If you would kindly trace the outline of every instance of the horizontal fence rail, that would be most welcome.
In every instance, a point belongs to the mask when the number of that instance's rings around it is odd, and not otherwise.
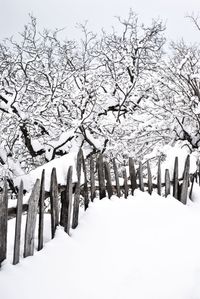
[[[86,211],[90,203],[98,196],[100,200],[105,197],[111,198],[113,194],[126,199],[129,194],[133,195],[136,189],[152,194],[153,190],[166,197],[171,194],[178,200],[186,205],[188,196],[191,200],[194,182],[200,181],[199,164],[196,173],[190,175],[190,155],[187,156],[183,173],[180,180],[178,170],[178,158],[175,157],[173,177],[170,179],[170,174],[167,168],[164,174],[165,179],[163,184],[161,180],[161,160],[158,161],[157,178],[153,180],[152,173],[149,161],[143,164],[140,161],[137,168],[132,157],[128,159],[128,167],[122,170],[121,177],[115,158],[109,163],[100,153],[96,159],[91,156],[89,161],[84,159],[82,150],[80,149],[77,156],[76,170],[69,166],[66,181],[66,185],[60,186],[57,181],[56,167],[52,169],[50,187],[50,192],[45,192],[45,169],[42,173],[41,180],[37,179],[31,193],[28,204],[23,204],[23,182],[20,183],[17,200],[17,207],[8,208],[8,193],[6,180],[4,180],[4,186],[2,194],[0,196],[0,266],[6,258],[7,250],[7,232],[8,220],[16,216],[15,233],[13,244],[13,266],[20,262],[20,248],[24,248],[23,255],[25,257],[33,255],[35,246],[36,219],[38,216],[38,233],[37,250],[41,250],[44,245],[43,237],[44,229],[45,199],[49,199],[50,212],[51,218],[51,238],[54,238],[57,226],[60,225],[64,227],[64,231],[69,235],[71,222],[74,230],[78,225],[80,203]],[[24,240],[24,244],[21,244],[21,231],[22,215],[26,213],[26,223]],[[75,171],[77,175],[77,183],[72,183],[72,174]],[[84,182],[81,186],[81,178],[82,172]],[[147,175],[144,174],[144,166],[147,170]],[[127,174],[127,168],[129,171],[129,177]],[[123,183],[119,184],[123,179]]]

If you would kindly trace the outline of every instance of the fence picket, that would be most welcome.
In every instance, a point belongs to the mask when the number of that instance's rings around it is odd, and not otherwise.
[[[128,196],[129,189],[128,186],[128,181],[126,169],[125,168],[123,172],[124,184],[124,197],[127,198]]]
[[[15,233],[14,248],[13,261],[13,265],[15,265],[18,263],[19,263],[20,250],[21,232],[22,211],[23,199],[23,181],[21,181],[18,193],[17,204],[16,220],[15,227]]]
[[[105,181],[104,170],[103,159],[103,155],[101,154],[99,154],[99,157],[97,159],[97,168],[98,172],[99,188],[99,196],[101,200],[103,198],[106,197],[106,192]]]
[[[134,162],[132,158],[129,158],[129,172],[131,183],[132,195],[134,194],[134,190],[137,188],[136,175],[135,169]]]
[[[113,159],[113,166],[115,178],[116,184],[116,186],[117,195],[120,199],[121,195],[119,180],[119,176],[117,167],[116,162],[114,157]]]
[[[178,157],[175,158],[174,167],[173,182],[173,195],[177,200],[178,198],[179,182],[178,177]]]
[[[26,224],[25,233],[24,252],[24,257],[26,257],[30,256],[34,254],[34,234],[35,230],[37,213],[39,197],[40,195],[40,181],[41,180],[37,179],[32,191],[31,196],[30,194],[28,209]]]
[[[198,175],[199,185],[200,187],[200,162],[199,160],[198,169]]]
[[[192,195],[193,189],[195,178],[193,175],[191,178],[191,185],[189,195],[190,200],[192,200]]]
[[[91,193],[90,191],[91,197],[91,198],[92,203],[95,197],[96,197],[95,182],[95,177],[94,164],[94,160],[92,156],[90,158],[90,185],[91,191],[90,189]]]
[[[77,170],[76,168],[77,174],[77,180],[75,188],[74,199],[73,210],[72,227],[74,230],[78,225],[79,209],[80,195],[80,191],[81,173],[82,155],[82,149],[80,149],[77,156]]]
[[[147,161],[147,165],[148,179],[148,193],[151,194],[152,194],[153,188],[152,180],[152,176],[150,166],[149,161]]]
[[[142,164],[143,163],[139,162],[139,167],[138,171],[139,175],[139,184],[140,190],[144,192],[144,188],[143,173],[143,169]]]
[[[183,181],[181,191],[180,197],[180,201],[184,204],[188,203],[187,202],[188,186],[189,180],[189,176],[190,160],[190,156],[188,155],[186,159],[184,171],[183,176]]]
[[[105,176],[106,182],[106,186],[108,194],[108,198],[110,199],[113,194],[112,182],[111,179],[110,168],[108,162],[104,162]]]
[[[7,249],[7,229],[8,211],[8,196],[7,183],[5,178],[4,180],[4,186],[2,195],[0,197],[0,266],[1,268],[1,263],[6,259]]]
[[[158,161],[158,165],[157,180],[157,192],[160,196],[161,195],[162,189],[161,174],[161,162],[160,157]]]
[[[71,216],[72,206],[72,178],[73,170],[71,165],[68,170],[67,178],[67,182],[65,194],[65,202],[66,202],[65,206],[66,208],[64,212],[65,212],[67,217],[65,217],[65,222],[63,223],[65,232],[69,235],[70,233]]]
[[[43,240],[44,222],[44,209],[45,191],[45,170],[43,169],[41,177],[40,193],[39,202],[39,219],[38,236],[38,251],[40,251],[43,247]]]
[[[84,179],[84,207],[86,211],[89,205],[89,200],[88,189],[87,176],[87,172],[85,160],[83,154],[82,157],[82,163],[83,167]]]
[[[170,178],[169,169],[166,169],[165,172],[165,197],[167,197],[170,193]]]
[[[51,230],[52,238],[54,238],[55,234],[56,228],[59,224],[59,212],[58,195],[58,186],[57,181],[56,168],[53,168],[52,170],[51,177],[50,194],[51,213]]]

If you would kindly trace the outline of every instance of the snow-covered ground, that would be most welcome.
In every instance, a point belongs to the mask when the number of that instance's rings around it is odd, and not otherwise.
[[[65,233],[62,228],[58,228],[55,239],[46,243],[44,249],[33,256],[22,260],[18,265],[12,266],[10,262],[10,246],[8,260],[4,263],[0,273],[0,299],[55,299],[59,298],[80,299],[193,299],[200,299],[200,205],[199,201],[200,188],[195,185],[194,196],[195,202],[185,206],[172,197],[162,198],[153,193],[153,196],[137,191],[134,197],[130,197],[126,200],[114,197],[111,199],[95,200],[86,212],[81,214],[79,225],[77,229],[71,231],[71,238]],[[45,241],[49,241],[50,235],[47,224]],[[13,219],[9,226],[10,231],[12,231]]]

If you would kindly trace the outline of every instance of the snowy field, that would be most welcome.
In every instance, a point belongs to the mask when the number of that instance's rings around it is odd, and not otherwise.
[[[114,197],[110,200],[105,199],[91,203],[89,208],[85,213],[81,213],[79,226],[76,230],[72,230],[70,238],[60,227],[57,231],[55,239],[49,242],[50,233],[46,224],[45,248],[31,257],[21,260],[20,264],[12,267],[10,260],[12,253],[9,246],[9,255],[0,272],[0,299],[55,299],[59,298],[78,299],[191,299],[200,299],[200,194],[200,188],[195,185],[194,196],[195,203],[190,202],[186,207],[170,196],[165,199],[154,194],[153,196],[137,191],[134,197],[130,197],[126,200]],[[9,244],[11,241],[11,237],[14,221],[12,220],[9,226]]]

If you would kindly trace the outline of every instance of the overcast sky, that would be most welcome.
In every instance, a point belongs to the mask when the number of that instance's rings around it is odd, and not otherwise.
[[[141,21],[148,24],[152,18],[157,18],[159,17],[165,21],[167,25],[167,38],[175,40],[180,39],[181,37],[190,42],[200,42],[200,32],[197,31],[189,20],[185,16],[193,12],[196,14],[200,13],[200,0],[100,0],[15,0],[0,0],[0,39],[13,35],[23,30],[23,26],[27,22],[29,13],[31,13],[37,17],[40,27],[52,28],[53,29],[66,27],[66,36],[71,37],[78,37],[78,31],[74,29],[76,23],[82,23],[88,19],[90,28],[96,31],[103,27],[106,29],[111,27],[115,23],[114,16],[119,16],[126,17],[130,8],[132,8],[139,16]]]

